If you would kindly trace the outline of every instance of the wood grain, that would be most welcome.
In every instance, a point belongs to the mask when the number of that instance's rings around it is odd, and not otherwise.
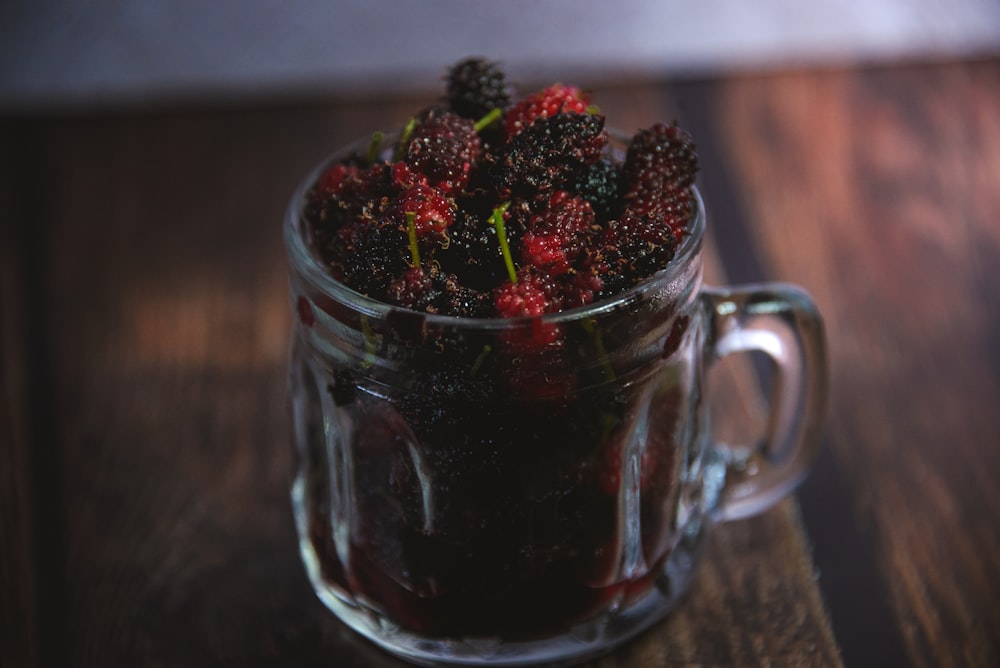
[[[38,296],[45,312],[31,317],[44,327],[46,429],[58,465],[35,496],[59,499],[60,550],[43,561],[58,576],[57,599],[43,601],[56,622],[45,642],[65,647],[62,665],[402,666],[352,635],[313,596],[299,561],[287,497],[289,459],[285,397],[285,365],[288,319],[280,225],[286,202],[297,180],[332,147],[404,119],[417,100],[374,100],[249,111],[178,111],[161,115],[39,119],[29,150],[37,157],[11,180],[16,188],[33,182],[46,203],[31,214],[44,288]],[[789,500],[756,519],[716,527],[692,593],[676,614],[623,650],[594,664],[598,666],[840,665],[795,504]],[[680,103],[666,86],[594,91],[604,110],[628,128],[677,115]],[[27,343],[5,317],[5,359],[16,358]],[[3,593],[4,608],[30,614],[34,593]],[[30,554],[5,551],[4,564],[27,571]],[[13,520],[4,483],[4,540]],[[25,407],[4,397],[16,422]],[[24,447],[0,452],[5,459],[21,455]],[[23,281],[13,281],[15,299],[24,294]],[[715,261],[712,276],[722,282],[724,273]],[[24,666],[34,662],[27,644]]]
[[[828,501],[845,504],[856,523],[871,525],[877,557],[911,661],[922,666],[1000,665],[1000,493],[998,489],[1000,416],[995,409],[1000,393],[1000,360],[995,347],[1000,327],[1000,66],[994,61],[974,64],[852,73],[751,78],[726,85],[720,98],[720,120],[740,182],[740,199],[752,221],[757,250],[780,275],[794,276],[813,292],[829,323],[833,377],[830,441],[838,466],[850,476],[852,497]]]
[[[27,269],[20,251],[24,244],[24,236],[13,213],[19,208],[13,171],[20,153],[18,141],[13,132],[0,131],[0,210],[9,215],[0,216],[0,547],[0,666],[34,666],[37,662],[37,612],[36,570],[34,564],[34,522],[33,481],[30,446],[31,440],[31,388],[30,365],[23,355],[28,348],[27,339],[29,332],[25,324],[29,286]]]
[[[55,371],[53,406],[64,463],[66,510],[66,612],[72,623],[64,642],[78,665],[193,665],[223,663],[283,665],[300,644],[295,634],[312,631],[322,612],[306,584],[290,523],[284,374],[288,321],[284,266],[279,233],[285,201],[316,148],[345,141],[323,113],[309,115],[309,135],[287,132],[303,121],[295,112],[274,116],[230,115],[91,120],[54,126],[41,149],[51,169],[48,182],[60,184],[45,230],[44,248],[51,268],[51,366]]]

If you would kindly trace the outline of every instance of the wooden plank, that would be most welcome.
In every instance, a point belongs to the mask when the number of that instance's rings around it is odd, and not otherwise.
[[[758,666],[773,665],[840,666],[840,660],[814,579],[815,575],[793,501],[788,500],[760,516],[716,527],[709,541],[702,566],[688,597],[676,612],[648,634],[598,664],[601,668],[641,666]]]
[[[47,217],[40,222],[51,269],[51,325],[57,431],[64,460],[66,509],[65,606],[70,623],[67,653],[77,665],[186,665],[233,660],[252,665],[302,656],[301,634],[320,641],[341,632],[310,591],[298,556],[287,497],[289,459],[284,395],[288,313],[280,229],[284,207],[296,180],[328,150],[349,138],[326,110],[306,114],[190,116],[138,119],[119,118],[52,122],[39,149],[54,189]],[[365,133],[381,118],[358,105],[332,116],[353,121]],[[304,645],[322,657],[321,647]]]
[[[28,329],[26,321],[29,272],[25,265],[24,236],[17,226],[19,208],[24,205],[18,199],[14,166],[21,162],[23,144],[16,135],[22,128],[13,123],[0,126],[0,547],[0,666],[37,666],[36,640],[38,631],[33,521],[34,516],[33,485],[30,445],[30,368],[26,358]]]
[[[833,460],[828,447],[824,443],[809,475],[796,493],[813,546],[814,564],[820,576],[818,580],[841,653],[847,665],[904,665],[906,655],[892,610],[884,602],[887,585],[882,578],[869,545],[872,541],[861,526],[832,507],[829,498],[849,496],[850,482]],[[702,167],[699,183],[707,204],[710,230],[728,277],[738,283],[771,280],[797,281],[797,277],[767,263],[757,251],[752,227],[738,193],[739,165],[731,159],[732,150],[726,143],[730,132],[723,86],[696,80],[682,83],[677,92],[684,112],[683,122],[698,138]],[[754,360],[754,373],[764,385],[773,381],[771,369],[759,358]],[[857,606],[856,591],[867,591],[865,606]],[[746,406],[754,393],[743,391],[742,396]],[[755,410],[762,415],[763,406]]]
[[[287,141],[286,128],[236,114],[203,122],[182,115],[168,120],[99,120],[53,125],[46,146],[58,194],[49,220],[44,221],[51,260],[53,351],[60,438],[65,458],[67,511],[67,610],[72,623],[70,653],[78,665],[186,665],[238,656],[275,656],[280,624],[291,624],[294,616],[271,619],[293,592],[305,611],[317,611],[298,562],[288,506],[284,391],[287,309],[279,229],[284,205],[296,177],[315,159],[305,133]],[[339,141],[321,114],[307,119],[320,144]],[[271,142],[257,144],[259,133],[270,131]],[[292,114],[283,120],[300,128],[303,121]]]
[[[758,252],[783,275],[796,277],[815,295],[829,323],[833,377],[830,438],[837,464],[851,480],[850,498],[831,499],[852,522],[871,525],[875,552],[912,662],[928,666],[1000,665],[1000,606],[1000,493],[997,488],[1000,379],[996,342],[1000,329],[1000,114],[1000,63],[987,62],[934,67],[750,78],[729,84],[720,98],[721,121],[740,182],[739,195],[752,220]],[[858,606],[865,605],[864,592],[852,592]]]
[[[52,200],[41,223],[48,262],[54,405],[65,478],[68,651],[75,665],[330,664],[341,666],[400,665],[356,638],[326,612],[310,590],[298,557],[287,498],[289,457],[284,396],[288,313],[279,229],[285,204],[297,179],[329,150],[350,138],[404,120],[413,103],[373,102],[310,108],[51,121],[41,147]],[[758,518],[717,528],[691,595],[676,615],[599,666],[839,664],[794,504],[786,503]],[[669,112],[669,100],[659,92],[633,90],[596,96],[604,107],[641,109],[629,117],[636,127]]]

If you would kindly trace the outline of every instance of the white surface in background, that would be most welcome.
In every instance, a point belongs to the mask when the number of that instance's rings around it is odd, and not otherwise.
[[[0,109],[46,108],[65,104],[83,106],[146,103],[179,97],[313,93],[438,90],[444,67],[467,55],[484,55],[504,63],[512,81],[541,82],[555,77],[585,83],[631,76],[700,74],[742,68],[1000,54],[1000,0],[626,0],[604,1],[506,0],[340,0],[263,1],[259,0],[0,0]]]

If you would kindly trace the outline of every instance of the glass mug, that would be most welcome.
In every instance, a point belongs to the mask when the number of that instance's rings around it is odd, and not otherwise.
[[[823,323],[808,296],[795,286],[773,284],[717,289],[701,285],[705,209],[698,193],[689,232],[668,267],[619,297],[556,314],[520,319],[466,319],[413,312],[365,298],[331,278],[311,251],[302,213],[307,191],[320,172],[320,166],[299,187],[288,210],[284,228],[295,314],[291,359],[291,396],[296,463],[291,494],[302,558],[316,594],[344,623],[390,652],[413,662],[494,665],[579,662],[613,648],[658,621],[675,605],[690,581],[705,531],[713,523],[759,513],[788,493],[802,478],[815,455],[827,389]],[[704,388],[706,372],[714,360],[739,351],[763,351],[777,366],[771,412],[762,443],[739,448],[711,442]],[[542,331],[549,346],[524,345]]]

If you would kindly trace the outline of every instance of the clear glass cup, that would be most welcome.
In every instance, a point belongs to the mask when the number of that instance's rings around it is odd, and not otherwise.
[[[556,314],[524,319],[464,319],[419,313],[369,300],[330,278],[311,251],[302,215],[305,195],[323,166],[302,182],[288,210],[284,228],[295,314],[291,360],[291,392],[296,460],[292,496],[302,558],[317,596],[347,625],[394,654],[417,663],[499,665],[581,661],[615,647],[663,617],[679,600],[691,579],[705,531],[712,523],[757,514],[788,493],[802,478],[816,453],[827,388],[823,324],[809,297],[795,286],[771,284],[719,289],[702,286],[703,203],[698,195],[690,230],[669,267],[617,298]],[[731,447],[711,441],[704,387],[707,369],[719,358],[740,351],[762,351],[774,361],[777,371],[766,434],[756,445]]]

